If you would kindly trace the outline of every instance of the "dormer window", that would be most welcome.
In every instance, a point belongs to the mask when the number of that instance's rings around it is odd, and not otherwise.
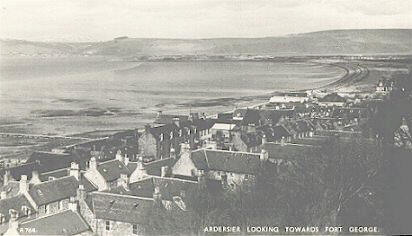
[[[49,176],[48,179],[50,181],[55,180],[55,177],[51,176]]]

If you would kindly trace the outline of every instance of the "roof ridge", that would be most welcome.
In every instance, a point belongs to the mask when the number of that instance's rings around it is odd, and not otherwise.
[[[72,210],[68,209],[58,212],[50,214],[45,215],[32,219],[22,222],[21,224],[25,224],[36,220],[42,219],[53,216],[54,215],[65,213],[65,212],[70,211],[74,213]]]
[[[96,191],[94,192],[92,192],[92,194],[105,195],[111,195],[123,197],[135,198],[140,200],[153,201],[155,200],[153,198],[143,197],[131,195],[120,194],[108,192],[104,192]]]
[[[163,179],[173,180],[185,182],[195,183],[199,183],[197,181],[189,180],[180,179],[171,177],[166,177],[156,176],[155,175],[151,176],[152,178]],[[136,183],[135,181],[134,183]]]
[[[205,152],[208,151],[220,152],[233,153],[238,154],[236,153],[245,154],[259,155],[259,154],[251,152],[234,151],[225,150],[223,150],[209,149],[203,148],[200,150],[204,150]]]
[[[75,179],[77,179],[73,176],[69,175],[67,176],[65,176],[58,178],[45,181],[42,182],[37,184],[34,184],[33,187],[45,184],[50,183],[53,181],[57,181],[63,179],[73,177]]]

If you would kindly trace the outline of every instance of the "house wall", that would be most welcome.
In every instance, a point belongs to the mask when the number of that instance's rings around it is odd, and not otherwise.
[[[47,211],[45,205],[42,205],[38,206],[37,213],[37,217],[40,217],[44,215],[52,214],[63,211],[68,209],[68,207],[69,199],[62,199],[64,200],[54,202],[47,204],[48,212]],[[62,208],[59,208],[59,205],[62,204]]]
[[[101,174],[96,170],[98,169],[90,169],[85,172],[84,177],[85,177],[96,186],[97,186],[99,191],[101,191],[109,189],[109,187],[108,185]]]
[[[192,170],[196,170],[196,168],[191,159],[190,158],[190,154],[187,152],[183,153],[179,159],[172,168],[172,174],[178,175],[191,176],[192,176]]]
[[[138,153],[144,156],[152,156],[156,158],[156,159],[160,159],[160,153],[158,154],[160,147],[160,145],[159,147],[157,141],[155,138],[151,133],[144,131],[144,132],[138,141]]]
[[[225,175],[227,176],[227,182],[228,186],[233,187],[237,186],[235,185],[240,185],[248,183],[252,183],[255,181],[255,177],[254,175],[250,175],[235,173],[231,172],[217,171],[209,171],[207,175],[209,177],[208,178],[216,180],[222,180],[222,176]]]
[[[94,232],[98,235],[103,236],[114,236],[135,235],[143,235],[143,229],[144,229],[142,225],[138,225],[138,230],[140,230],[140,234],[133,234],[133,224],[123,222],[115,221],[110,221],[110,226],[111,226],[109,231],[106,230],[106,220],[100,219],[96,219],[97,225],[97,230]]]
[[[80,214],[81,214],[83,218],[91,228],[93,232],[96,232],[97,226],[97,221],[95,217],[93,212],[90,209],[86,203],[83,199],[80,199],[79,202]]]

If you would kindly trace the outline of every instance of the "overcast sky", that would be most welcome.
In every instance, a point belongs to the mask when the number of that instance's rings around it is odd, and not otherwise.
[[[372,28],[412,28],[412,0],[235,0],[86,0],[0,0],[0,38],[11,38],[44,41],[104,41],[120,36],[152,38],[200,38],[223,37],[252,37],[279,36],[288,34],[333,29]]]

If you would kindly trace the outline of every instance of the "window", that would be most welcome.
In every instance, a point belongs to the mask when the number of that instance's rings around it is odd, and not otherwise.
[[[5,221],[5,216],[4,215],[0,213],[0,224],[4,223]]]
[[[106,231],[110,231],[111,229],[110,221],[105,221],[105,227]]]
[[[138,234],[138,225],[134,224],[133,223],[132,233],[136,235]]]

